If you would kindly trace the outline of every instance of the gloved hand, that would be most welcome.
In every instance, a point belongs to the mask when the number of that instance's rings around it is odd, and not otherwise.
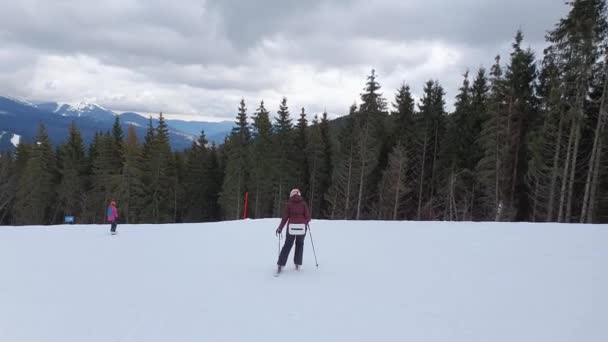
[[[282,229],[281,228],[277,228],[276,232],[275,232],[277,236],[281,234],[282,233]]]

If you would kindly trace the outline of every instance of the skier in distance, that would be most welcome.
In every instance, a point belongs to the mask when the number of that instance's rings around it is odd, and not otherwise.
[[[297,271],[302,265],[304,242],[309,223],[311,219],[309,209],[300,192],[297,188],[290,191],[290,197],[285,206],[281,222],[276,231],[276,235],[282,234],[282,229],[287,225],[286,240],[281,250],[277,264],[277,274],[281,272],[286,263],[295,240],[295,246],[294,262]]]
[[[117,221],[119,216],[118,215],[118,211],[116,207],[116,203],[113,199],[107,209],[107,219],[110,224],[111,222],[111,234],[114,235],[116,234]]]

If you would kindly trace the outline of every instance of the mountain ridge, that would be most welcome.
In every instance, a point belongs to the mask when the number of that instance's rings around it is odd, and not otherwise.
[[[130,124],[135,127],[139,139],[143,140],[150,119],[141,114],[134,112],[116,113],[98,104],[85,102],[80,102],[75,104],[55,102],[42,102],[37,104],[12,97],[0,95],[0,131],[5,132],[4,138],[0,140],[0,150],[13,150],[15,146],[7,136],[19,135],[22,142],[32,142],[36,135],[40,123],[45,124],[51,140],[54,144],[64,143],[73,120],[81,131],[86,144],[91,142],[96,132],[102,131],[109,131],[114,123],[116,116],[120,119],[121,124],[125,130]],[[197,139],[201,131],[205,131],[207,141],[220,144],[230,132],[234,123],[230,121],[214,122],[173,120],[165,119],[169,129],[171,143],[174,149],[182,150],[190,147],[193,141]],[[158,119],[152,118],[152,122],[154,126],[158,125]]]

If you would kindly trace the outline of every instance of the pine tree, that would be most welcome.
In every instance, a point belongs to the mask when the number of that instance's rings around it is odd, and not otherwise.
[[[424,92],[416,119],[415,125],[417,134],[414,158],[412,162],[417,163],[417,166],[413,173],[415,180],[417,196],[416,195],[417,202],[416,219],[435,219],[437,215],[435,199],[438,184],[441,177],[437,173],[437,158],[439,154],[439,146],[441,146],[441,139],[444,135],[445,125],[445,105],[443,88],[435,81],[430,80],[425,84]]]
[[[470,142],[470,146],[467,153],[468,154],[466,166],[466,170],[463,176],[467,178],[473,178],[469,185],[468,183],[467,189],[471,189],[471,197],[470,210],[471,214],[468,220],[480,220],[484,218],[482,209],[484,205],[483,187],[477,173],[477,168],[484,156],[483,137],[483,124],[488,118],[489,81],[486,75],[486,69],[480,68],[473,82],[471,89],[471,109],[470,107],[472,125],[468,126],[472,129],[467,136],[474,138]]]
[[[208,178],[208,186],[205,197],[206,203],[209,203],[209,207],[207,208],[208,214],[207,220],[212,221],[217,221],[221,219],[220,208],[218,204],[221,190],[221,186],[223,179],[223,174],[220,163],[217,147],[214,142],[209,151],[209,155],[207,163],[205,165],[205,173]]]
[[[483,157],[483,147],[481,143],[481,133],[483,129],[483,123],[487,118],[489,90],[488,80],[485,68],[480,68],[473,82],[471,89],[470,121],[468,127],[471,133],[467,136],[474,137],[470,142],[469,153],[468,159],[466,163],[466,167],[471,170],[475,169],[479,162]]]
[[[143,209],[143,198],[145,194],[143,180],[143,152],[136,133],[135,127],[129,125],[127,131],[127,136],[124,142],[124,158],[121,177],[121,190],[120,199],[121,215],[127,223],[135,223],[139,222],[141,213]]]
[[[253,214],[255,218],[263,218],[273,216],[274,192],[272,186],[272,176],[275,171],[272,162],[275,158],[275,152],[272,146],[273,136],[272,127],[269,116],[269,113],[264,106],[263,100],[253,116],[254,136],[250,154],[251,166],[251,176],[249,185],[251,200]]]
[[[172,217],[169,222],[174,222],[179,223],[183,222],[187,209],[187,192],[183,185],[184,185],[188,171],[187,168],[187,162],[185,153],[181,151],[177,151],[172,154],[172,160],[171,160],[173,171],[172,180],[173,186],[171,190],[171,195],[173,198],[171,211]]]
[[[472,169],[477,162],[473,157],[471,149],[478,138],[477,132],[474,131],[475,118],[472,109],[472,103],[471,88],[467,71],[464,75],[463,83],[456,98],[455,112],[447,118],[447,128],[445,142],[442,146],[439,160],[441,169],[445,171],[442,176],[441,195],[444,199],[443,205],[444,213],[443,218],[449,220],[466,219],[472,216],[471,212],[474,193],[474,182],[464,182],[463,175],[470,175]],[[467,177],[467,180],[472,180],[472,177]],[[465,191],[455,191],[461,188]]]
[[[301,109],[300,117],[297,122],[295,134],[295,141],[292,153],[294,157],[296,172],[295,170],[296,177],[294,185],[302,191],[307,197],[311,197],[311,187],[310,183],[311,179],[310,172],[309,159],[307,153],[309,143],[308,132],[308,122],[306,113],[304,108]]]
[[[247,118],[247,110],[243,98],[238,109],[237,120],[230,136],[226,141],[224,145],[224,153],[226,160],[224,170],[224,174],[221,192],[219,198],[220,206],[222,210],[224,218],[233,219],[238,219],[242,214],[242,204],[244,200],[250,173],[249,158],[249,150],[251,134]]]
[[[9,224],[11,220],[11,213],[16,194],[18,179],[16,172],[16,158],[10,152],[1,152],[0,155],[0,225]]]
[[[331,182],[331,186],[325,198],[327,202],[327,216],[331,219],[352,219],[355,213],[353,204],[356,203],[356,181],[358,177],[356,165],[356,143],[354,133],[354,124],[357,107],[354,103],[350,109],[348,116],[343,119],[344,124],[338,134],[335,150],[332,155],[336,157],[332,159]]]
[[[144,178],[145,196],[144,211],[143,215],[145,222],[162,223],[170,222],[175,219],[176,209],[175,205],[177,176],[175,170],[175,164],[169,141],[169,134],[167,125],[161,112],[156,130],[149,128],[144,144],[144,173],[146,174]]]
[[[507,170],[505,187],[506,209],[511,213],[507,213],[509,220],[526,220],[529,216],[528,190],[525,181],[525,175],[527,171],[527,152],[525,148],[531,127],[536,120],[537,106],[537,99],[534,91],[537,74],[534,54],[530,49],[524,50],[520,47],[524,36],[519,30],[516,35],[510,62],[505,73],[505,86],[507,98],[506,107],[506,143],[505,160],[502,167]]]
[[[480,216],[484,219],[500,220],[504,199],[503,186],[504,172],[502,166],[504,150],[503,149],[505,139],[504,134],[504,120],[501,115],[501,111],[504,107],[505,97],[503,74],[502,68],[500,64],[500,56],[497,56],[490,73],[490,92],[488,96],[487,110],[488,114],[482,124],[481,143],[483,147],[484,155],[477,165],[476,174],[482,188],[482,201],[483,205],[480,209]]]
[[[218,167],[217,162],[217,156],[213,157],[208,147],[208,142],[203,131],[197,141],[193,143],[192,147],[188,155],[187,165],[186,182],[187,187],[186,192],[188,200],[188,208],[186,218],[187,222],[200,222],[212,220],[216,215],[216,200],[213,195],[214,189],[214,182],[218,181],[215,173]]]
[[[395,95],[395,102],[392,104],[394,109],[392,113],[393,141],[395,146],[401,142],[405,148],[412,148],[414,137],[414,108],[415,102],[412,96],[409,85],[402,84]]]
[[[60,148],[59,158],[59,172],[61,176],[61,180],[57,189],[57,199],[64,215],[74,216],[76,220],[82,221],[82,213],[84,209],[85,179],[86,164],[84,146],[83,140],[75,122],[72,122],[67,142]]]
[[[380,84],[376,81],[377,76],[374,69],[371,70],[371,75],[367,76],[367,80],[366,87],[364,90],[365,92],[361,94],[362,103],[359,109],[360,112],[365,113],[381,113],[386,111],[386,102],[381,93],[378,92],[381,88]]]
[[[114,140],[114,143],[119,147],[122,145],[123,141],[123,133],[119,118],[120,117],[116,116],[113,127],[112,131],[112,135]]]
[[[295,138],[293,130],[293,126],[287,104],[287,99],[284,97],[281,102],[277,118],[275,118],[274,129],[275,134],[274,138],[276,145],[276,160],[273,161],[275,174],[274,196],[273,216],[280,216],[282,210],[283,200],[287,191],[296,184],[296,172],[298,171],[294,160],[296,155],[295,150]]]
[[[331,142],[329,139],[327,113],[323,113],[321,122],[316,114],[314,118],[307,139],[306,155],[309,168],[309,189],[308,194],[309,206],[312,217],[319,218],[323,217],[323,212],[325,209],[325,197],[329,185],[331,174],[330,157]]]
[[[395,95],[395,99],[392,105],[393,109],[389,118],[387,130],[391,136],[381,140],[385,141],[388,152],[393,153],[398,144],[400,150],[405,150],[408,160],[412,160],[415,147],[416,136],[415,125],[415,103],[409,85],[403,83],[398,89]],[[377,202],[377,215],[390,218],[392,215],[382,213],[387,211],[384,203],[386,187],[385,182],[388,178],[386,176],[390,161],[390,156],[387,155],[387,166],[382,165],[382,177],[380,181],[378,192],[379,199]],[[411,209],[416,207],[416,203],[412,201],[415,197],[411,195],[412,187],[405,189],[400,189],[409,192],[402,194],[403,200],[403,207],[409,208],[399,212],[399,216],[413,218],[415,213]],[[415,163],[407,163],[406,178],[413,179]]]
[[[235,127],[233,128],[232,133],[238,135],[242,143],[247,144],[251,141],[251,132],[247,116],[247,110],[245,100],[241,99],[238,110],[237,118]]]
[[[483,157],[483,150],[480,144],[482,128],[482,123],[486,115],[487,81],[483,67],[478,73],[473,85],[469,85],[468,72],[464,75],[463,83],[456,98],[455,112],[448,117],[445,141],[441,149],[440,164],[439,169],[443,170],[441,188],[442,205],[444,213],[444,219],[453,220],[472,220],[479,217],[476,209],[481,203],[479,181],[475,175],[475,170],[477,165]]]
[[[35,224],[39,225],[52,223],[54,210],[56,171],[56,163],[55,156],[44,125],[40,124],[39,130],[34,144],[29,152],[29,157],[22,176],[20,178],[16,197],[15,210],[16,224]]]
[[[359,110],[354,116],[354,126],[356,157],[355,171],[359,177],[355,180],[356,184],[356,200],[355,219],[359,220],[365,215],[365,211],[371,209],[371,206],[363,207],[372,199],[375,194],[373,193],[377,188],[377,180],[373,177],[382,155],[384,128],[381,124],[385,121],[386,102],[379,91],[381,87],[376,80],[375,69],[368,78],[364,91],[361,95],[362,103]]]

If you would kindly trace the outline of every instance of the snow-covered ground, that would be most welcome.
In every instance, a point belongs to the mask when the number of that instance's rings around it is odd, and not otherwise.
[[[119,235],[110,237],[107,226],[0,227],[0,341],[20,342],[199,341],[315,341],[498,341],[511,342],[608,341],[608,226],[590,225],[388,222],[343,222],[313,221],[312,231],[320,267],[316,270],[309,238],[305,243],[304,270],[295,272],[292,265],[278,278],[273,277],[278,247],[274,233],[278,219],[204,224],[119,226]]]

